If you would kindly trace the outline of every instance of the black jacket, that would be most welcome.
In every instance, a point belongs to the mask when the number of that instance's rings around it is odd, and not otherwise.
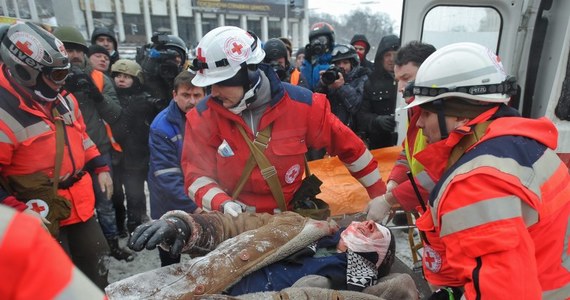
[[[364,86],[363,98],[361,107],[357,115],[357,127],[359,132],[363,132],[368,139],[370,149],[373,149],[395,145],[397,135],[393,132],[388,132],[374,126],[374,119],[380,115],[394,115],[395,111],[397,95],[397,84],[392,73],[385,70],[383,66],[383,57],[386,52],[390,50],[397,50],[400,44],[398,37],[391,35],[383,38],[380,43],[375,57],[374,66],[374,71],[369,75],[368,80]]]
[[[356,130],[355,117],[361,105],[364,85],[368,78],[368,70],[357,65],[349,74],[345,75],[345,84],[337,89],[330,89],[320,81],[315,92],[325,93],[326,94],[331,106],[331,110],[342,122],[354,131]]]
[[[148,168],[149,158],[149,147],[148,145],[150,125],[158,112],[157,106],[158,100],[142,90],[139,86],[124,89],[116,88],[116,89],[123,112],[118,124],[113,129],[115,138],[122,147],[123,153],[124,165],[125,169],[130,169],[143,170]]]

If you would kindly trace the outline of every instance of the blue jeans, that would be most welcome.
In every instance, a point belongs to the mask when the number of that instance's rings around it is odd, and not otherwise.
[[[112,201],[106,197],[105,193],[102,191],[98,181],[97,176],[94,172],[90,172],[93,182],[93,186],[95,197],[95,206],[97,217],[105,238],[110,239],[118,236],[118,230],[116,222],[115,210],[114,205]],[[106,163],[111,167],[111,159],[110,154],[102,154],[101,156]]]

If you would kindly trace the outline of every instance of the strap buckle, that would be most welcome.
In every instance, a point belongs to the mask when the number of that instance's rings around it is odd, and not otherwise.
[[[266,180],[271,177],[276,175],[277,173],[276,168],[273,166],[271,166],[260,170],[263,177]]]
[[[262,149],[267,149],[269,143],[271,139],[271,136],[267,136],[263,134],[260,134],[263,132],[259,131],[258,131],[255,136],[253,143],[260,147],[264,148]]]

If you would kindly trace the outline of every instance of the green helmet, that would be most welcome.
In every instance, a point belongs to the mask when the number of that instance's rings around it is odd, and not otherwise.
[[[119,59],[112,65],[111,70],[112,77],[116,76],[116,73],[123,73],[139,79],[140,84],[144,84],[143,74],[141,66],[133,60],[125,59]]]
[[[73,27],[69,26],[61,26],[56,29],[53,33],[57,38],[63,42],[66,48],[69,48],[69,46],[75,46],[80,49],[85,53],[89,52],[84,37],[79,30]]]

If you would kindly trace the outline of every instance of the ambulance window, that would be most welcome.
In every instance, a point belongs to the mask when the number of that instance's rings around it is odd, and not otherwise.
[[[429,11],[426,16],[423,24],[422,41],[433,45],[438,49],[449,44],[459,42],[475,42],[483,45],[495,52],[497,51],[502,21],[500,14],[495,9],[487,7],[444,6],[436,6]]]

